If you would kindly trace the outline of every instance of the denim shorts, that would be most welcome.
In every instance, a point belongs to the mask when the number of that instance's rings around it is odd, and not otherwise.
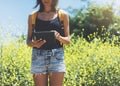
[[[64,55],[63,48],[60,48],[48,50],[42,50],[34,48],[33,48],[32,52],[32,56],[31,69],[31,74],[39,74],[51,72],[65,72],[66,71],[64,59]]]

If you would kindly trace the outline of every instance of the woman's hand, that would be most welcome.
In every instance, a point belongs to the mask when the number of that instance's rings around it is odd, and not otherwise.
[[[36,40],[28,44],[32,45],[30,46],[33,47],[40,48],[42,45],[46,43],[46,41],[44,40]]]
[[[58,39],[59,35],[60,37],[60,32],[59,34],[56,30],[52,30],[54,33],[56,39]]]
[[[56,31],[57,30],[52,30],[54,33],[56,39],[60,42],[64,44],[69,44],[70,43],[70,39],[69,35],[64,37],[60,35],[61,34]]]

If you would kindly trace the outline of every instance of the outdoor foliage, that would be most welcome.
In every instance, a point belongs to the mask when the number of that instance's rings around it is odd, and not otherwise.
[[[93,34],[95,32],[99,33],[96,35],[101,36],[101,34],[104,34],[104,32],[108,32],[112,35],[120,35],[120,16],[116,15],[115,12],[114,12],[112,7],[108,5],[109,6],[104,5],[106,6],[91,5],[85,10],[86,9],[82,9],[75,11],[77,10],[73,10],[74,15],[75,13],[74,17],[71,17],[70,15],[70,23],[71,33],[75,33],[75,35],[79,35],[80,37],[82,34],[80,33],[83,33],[83,36],[87,41],[90,41],[91,39],[90,40],[88,39],[88,35]],[[102,27],[105,27],[106,29],[106,31],[102,32]]]
[[[73,9],[71,8],[67,9],[71,15],[70,16],[70,30],[71,34],[73,33],[75,34],[71,36],[71,41],[70,45],[68,45],[64,46],[64,52],[65,56],[66,68],[67,72],[66,72],[64,80],[64,85],[62,86],[120,86],[120,16],[115,14],[113,10],[112,6],[106,6],[90,5],[89,0],[80,0],[87,3],[87,7],[85,9],[84,7],[80,9]],[[8,44],[4,43],[2,39],[8,38],[2,34],[0,36],[0,86],[34,86],[32,75],[30,73],[32,48],[28,47],[25,42],[26,37],[27,36],[23,35],[19,38],[12,40],[13,39],[7,40]],[[4,29],[0,27],[0,32],[3,33],[2,29]]]
[[[113,41],[110,45],[108,42],[103,43],[98,39],[95,40],[90,43],[86,42],[86,40],[85,39],[73,36],[72,36],[71,40],[71,44],[64,47],[65,49],[64,54],[65,52],[65,58],[67,70],[64,81],[64,85],[62,86],[119,86],[120,84],[120,47],[116,45],[115,47]],[[31,54],[31,48],[27,47],[24,41],[20,42],[22,41],[17,42],[13,41],[15,42],[10,42],[10,44],[2,44],[0,48],[0,62],[0,86],[33,86],[33,82],[32,77],[30,74],[30,70]]]

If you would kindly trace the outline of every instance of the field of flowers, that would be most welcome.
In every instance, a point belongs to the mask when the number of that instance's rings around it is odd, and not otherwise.
[[[119,86],[120,84],[120,46],[116,45],[115,47],[113,43],[109,44],[108,42],[104,43],[101,42],[97,39],[90,43],[86,42],[85,39],[73,36],[71,39],[71,44],[69,45],[64,46],[65,60],[66,61],[67,73],[65,74],[64,85],[62,86]],[[32,48],[27,47],[25,41],[18,41],[20,42],[13,40],[15,41],[10,42],[10,44],[6,44],[2,43],[0,46],[0,86],[34,86],[33,84],[32,75],[31,77],[30,72],[31,52]]]

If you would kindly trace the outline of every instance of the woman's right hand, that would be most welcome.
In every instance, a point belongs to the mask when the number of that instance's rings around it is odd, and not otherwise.
[[[40,48],[42,45],[46,43],[46,40],[36,40],[32,42],[31,43],[32,47]]]

